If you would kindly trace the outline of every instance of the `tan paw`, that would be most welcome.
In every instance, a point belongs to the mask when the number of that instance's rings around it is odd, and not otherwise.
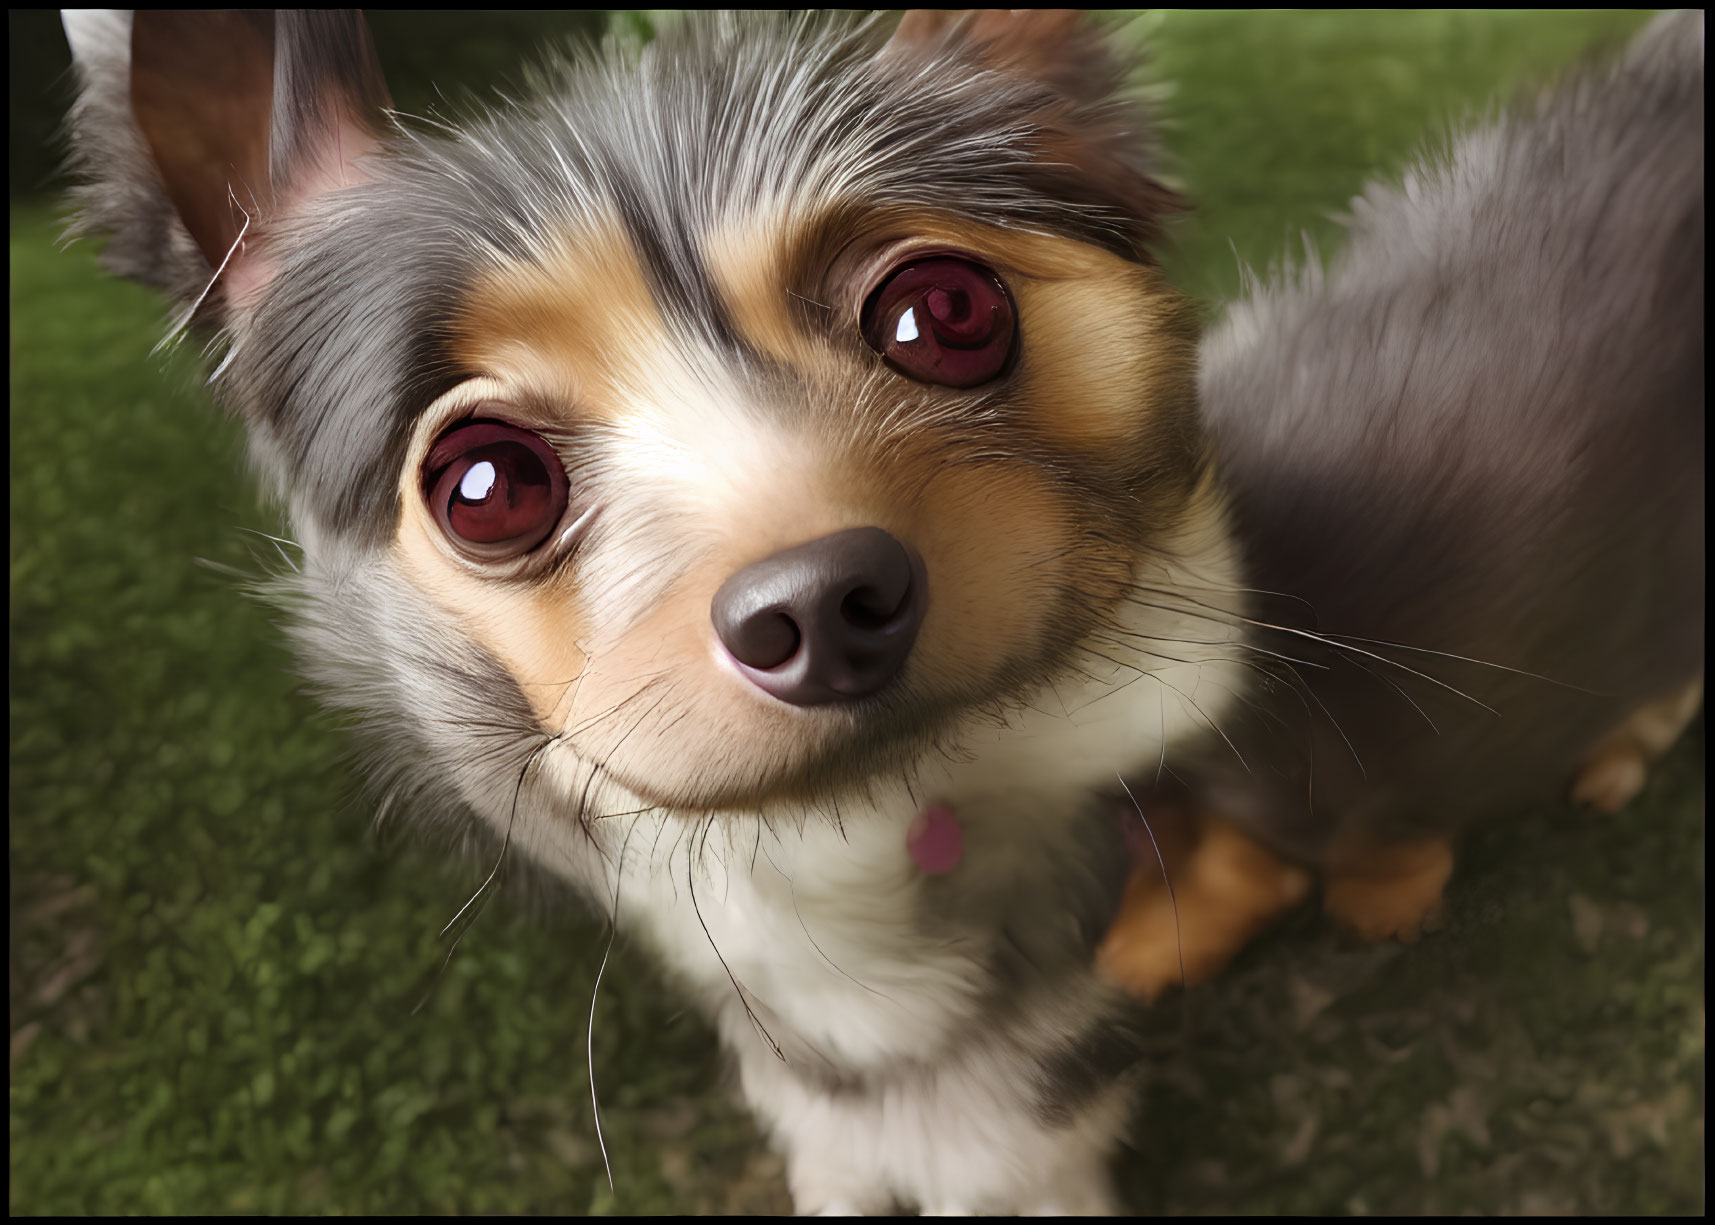
[[[1443,892],[1453,868],[1452,846],[1443,838],[1372,848],[1362,853],[1346,855],[1325,874],[1324,911],[1334,920],[1369,942],[1391,939],[1410,942],[1439,925]]]
[[[1196,946],[1184,957],[1181,948],[1183,924],[1166,889],[1157,883],[1140,896],[1129,888],[1121,911],[1097,952],[1097,969],[1104,977],[1139,999],[1149,1002],[1171,988],[1199,981],[1220,968],[1199,963]]]
[[[1590,758],[1584,763],[1574,781],[1570,795],[1573,803],[1592,807],[1604,813],[1612,814],[1620,811],[1640,793],[1647,780],[1648,762],[1642,752],[1631,748],[1617,747]]]
[[[1282,913],[1307,895],[1311,886],[1311,874],[1280,859],[1222,820],[1204,817],[1196,844],[1180,864],[1168,863],[1172,892],[1163,884],[1158,865],[1144,862],[1133,873],[1118,915],[1097,955],[1098,969],[1110,980],[1147,1003],[1173,987],[1194,985],[1211,978]]]
[[[1575,775],[1570,792],[1571,802],[1590,806],[1605,813],[1618,813],[1643,790],[1650,765],[1666,753],[1694,716],[1703,698],[1701,677],[1678,692],[1640,706],[1590,750]]]

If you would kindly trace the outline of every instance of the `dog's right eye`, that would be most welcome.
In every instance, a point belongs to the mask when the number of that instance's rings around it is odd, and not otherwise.
[[[991,269],[962,258],[934,257],[907,264],[892,271],[868,296],[859,322],[865,341],[893,367],[917,381],[957,388],[971,388],[997,377],[1004,369],[1014,349],[1017,329],[1013,304],[1004,284]]]
[[[520,556],[542,542],[564,516],[568,499],[568,483],[563,464],[550,446],[539,435],[500,421],[465,422],[444,434],[432,448],[423,468],[422,486],[427,504],[450,544],[475,561],[498,562]]]

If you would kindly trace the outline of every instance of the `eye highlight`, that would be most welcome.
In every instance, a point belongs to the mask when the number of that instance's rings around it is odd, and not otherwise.
[[[541,543],[564,516],[568,499],[568,483],[563,464],[548,443],[535,433],[499,421],[481,420],[460,423],[441,437],[431,449],[422,469],[422,490],[427,506],[450,544],[474,561],[497,562],[519,557]]]
[[[889,274],[868,297],[859,322],[866,343],[903,374],[923,382],[958,388],[976,387],[1002,372],[1016,344],[1016,323],[1013,305],[1004,283],[991,269],[959,257],[936,257],[905,264]]]

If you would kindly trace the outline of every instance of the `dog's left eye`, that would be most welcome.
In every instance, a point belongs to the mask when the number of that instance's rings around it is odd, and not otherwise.
[[[893,271],[870,295],[862,311],[861,326],[865,341],[899,371],[921,381],[957,388],[973,387],[995,378],[1005,366],[1014,346],[1016,327],[1012,301],[1000,278],[987,268],[962,258],[938,257],[907,264]]]
[[[535,433],[498,421],[476,421],[461,424],[439,438],[424,464],[422,485],[428,506],[449,542],[473,560],[495,562],[518,557],[538,545],[564,516],[568,498],[568,482],[563,465],[551,447]]]

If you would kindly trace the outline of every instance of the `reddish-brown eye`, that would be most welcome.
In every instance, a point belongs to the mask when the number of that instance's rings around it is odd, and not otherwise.
[[[921,381],[957,388],[973,387],[995,378],[1005,366],[1015,344],[1016,328],[1012,302],[1003,282],[989,269],[961,258],[938,257],[907,264],[893,271],[868,297],[860,321],[865,341],[904,374]]]
[[[423,468],[423,490],[430,509],[448,540],[464,554],[481,561],[501,561],[522,555],[540,543],[563,517],[569,496],[565,468],[551,447],[535,433],[497,421],[474,421],[461,424],[443,435],[431,450]]]

